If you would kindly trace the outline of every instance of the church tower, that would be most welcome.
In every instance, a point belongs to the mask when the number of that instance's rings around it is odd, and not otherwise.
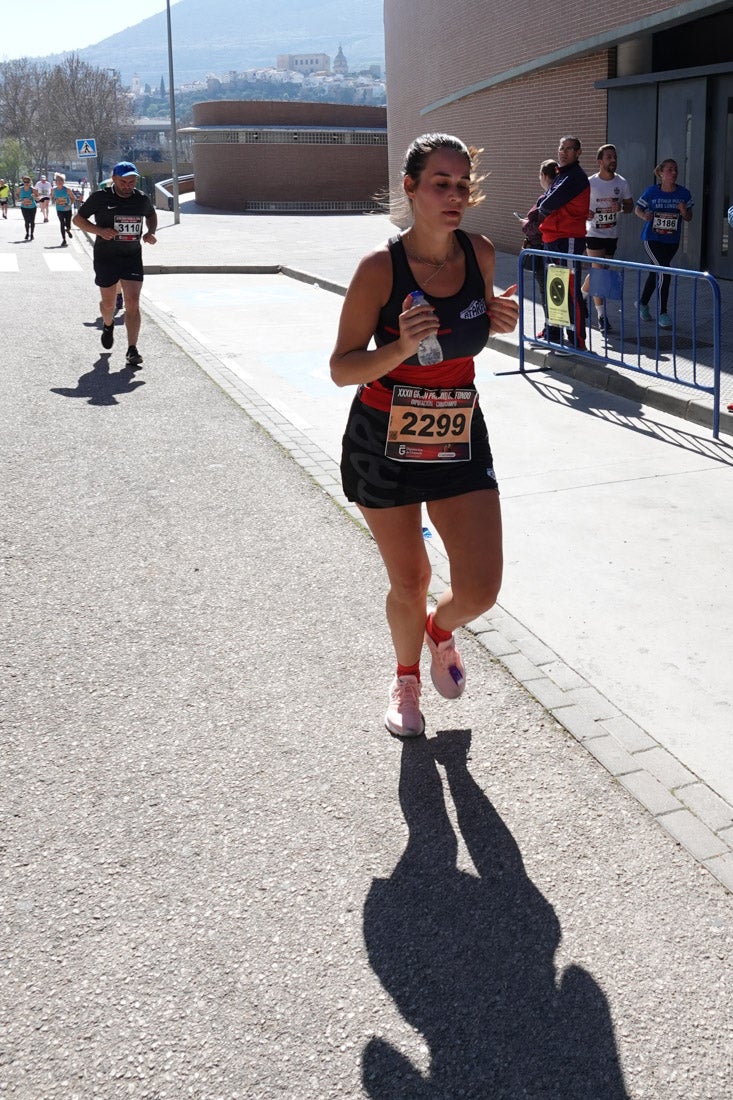
[[[333,63],[332,70],[334,74],[347,75],[348,71],[348,64],[343,52],[341,44],[340,43],[338,51]]]

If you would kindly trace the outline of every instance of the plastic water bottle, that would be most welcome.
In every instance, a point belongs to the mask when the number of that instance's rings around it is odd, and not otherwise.
[[[417,350],[417,356],[418,360],[421,365],[434,365],[443,361],[443,352],[439,340],[435,334],[431,334],[423,339],[419,344]],[[412,303],[416,306],[428,304],[422,291],[417,290],[411,293]]]

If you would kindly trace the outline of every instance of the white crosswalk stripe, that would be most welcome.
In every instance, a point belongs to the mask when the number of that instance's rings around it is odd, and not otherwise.
[[[57,272],[80,271],[81,267],[77,261],[70,255],[65,253],[63,254],[44,254],[44,259],[50,271]]]
[[[54,273],[82,272],[82,267],[72,253],[67,251],[43,251],[42,257],[49,271]],[[21,264],[23,271],[27,271],[37,263],[39,258],[38,253],[23,252],[19,254],[12,252],[0,252],[0,274],[9,273],[21,273]]]

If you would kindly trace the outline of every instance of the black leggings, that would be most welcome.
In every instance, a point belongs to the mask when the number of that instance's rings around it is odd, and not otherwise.
[[[672,244],[654,241],[644,241],[643,246],[648,256],[655,265],[663,267],[669,267],[679,247],[679,242]],[[642,305],[648,305],[655,288],[659,282],[659,276],[655,273],[650,273],[646,280],[640,300]],[[661,285],[659,301],[659,313],[666,313],[671,279],[671,275],[664,275],[661,279]]]
[[[67,232],[71,237],[71,223],[72,211],[70,210],[57,210],[57,212],[60,224],[62,239],[65,239]]]
[[[24,219],[26,235],[33,235],[37,207],[29,208],[21,207],[22,214]]]

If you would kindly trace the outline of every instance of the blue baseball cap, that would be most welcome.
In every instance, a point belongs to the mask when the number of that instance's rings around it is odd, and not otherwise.
[[[126,161],[121,161],[114,165],[111,174],[120,177],[139,176],[137,168],[132,162]]]

